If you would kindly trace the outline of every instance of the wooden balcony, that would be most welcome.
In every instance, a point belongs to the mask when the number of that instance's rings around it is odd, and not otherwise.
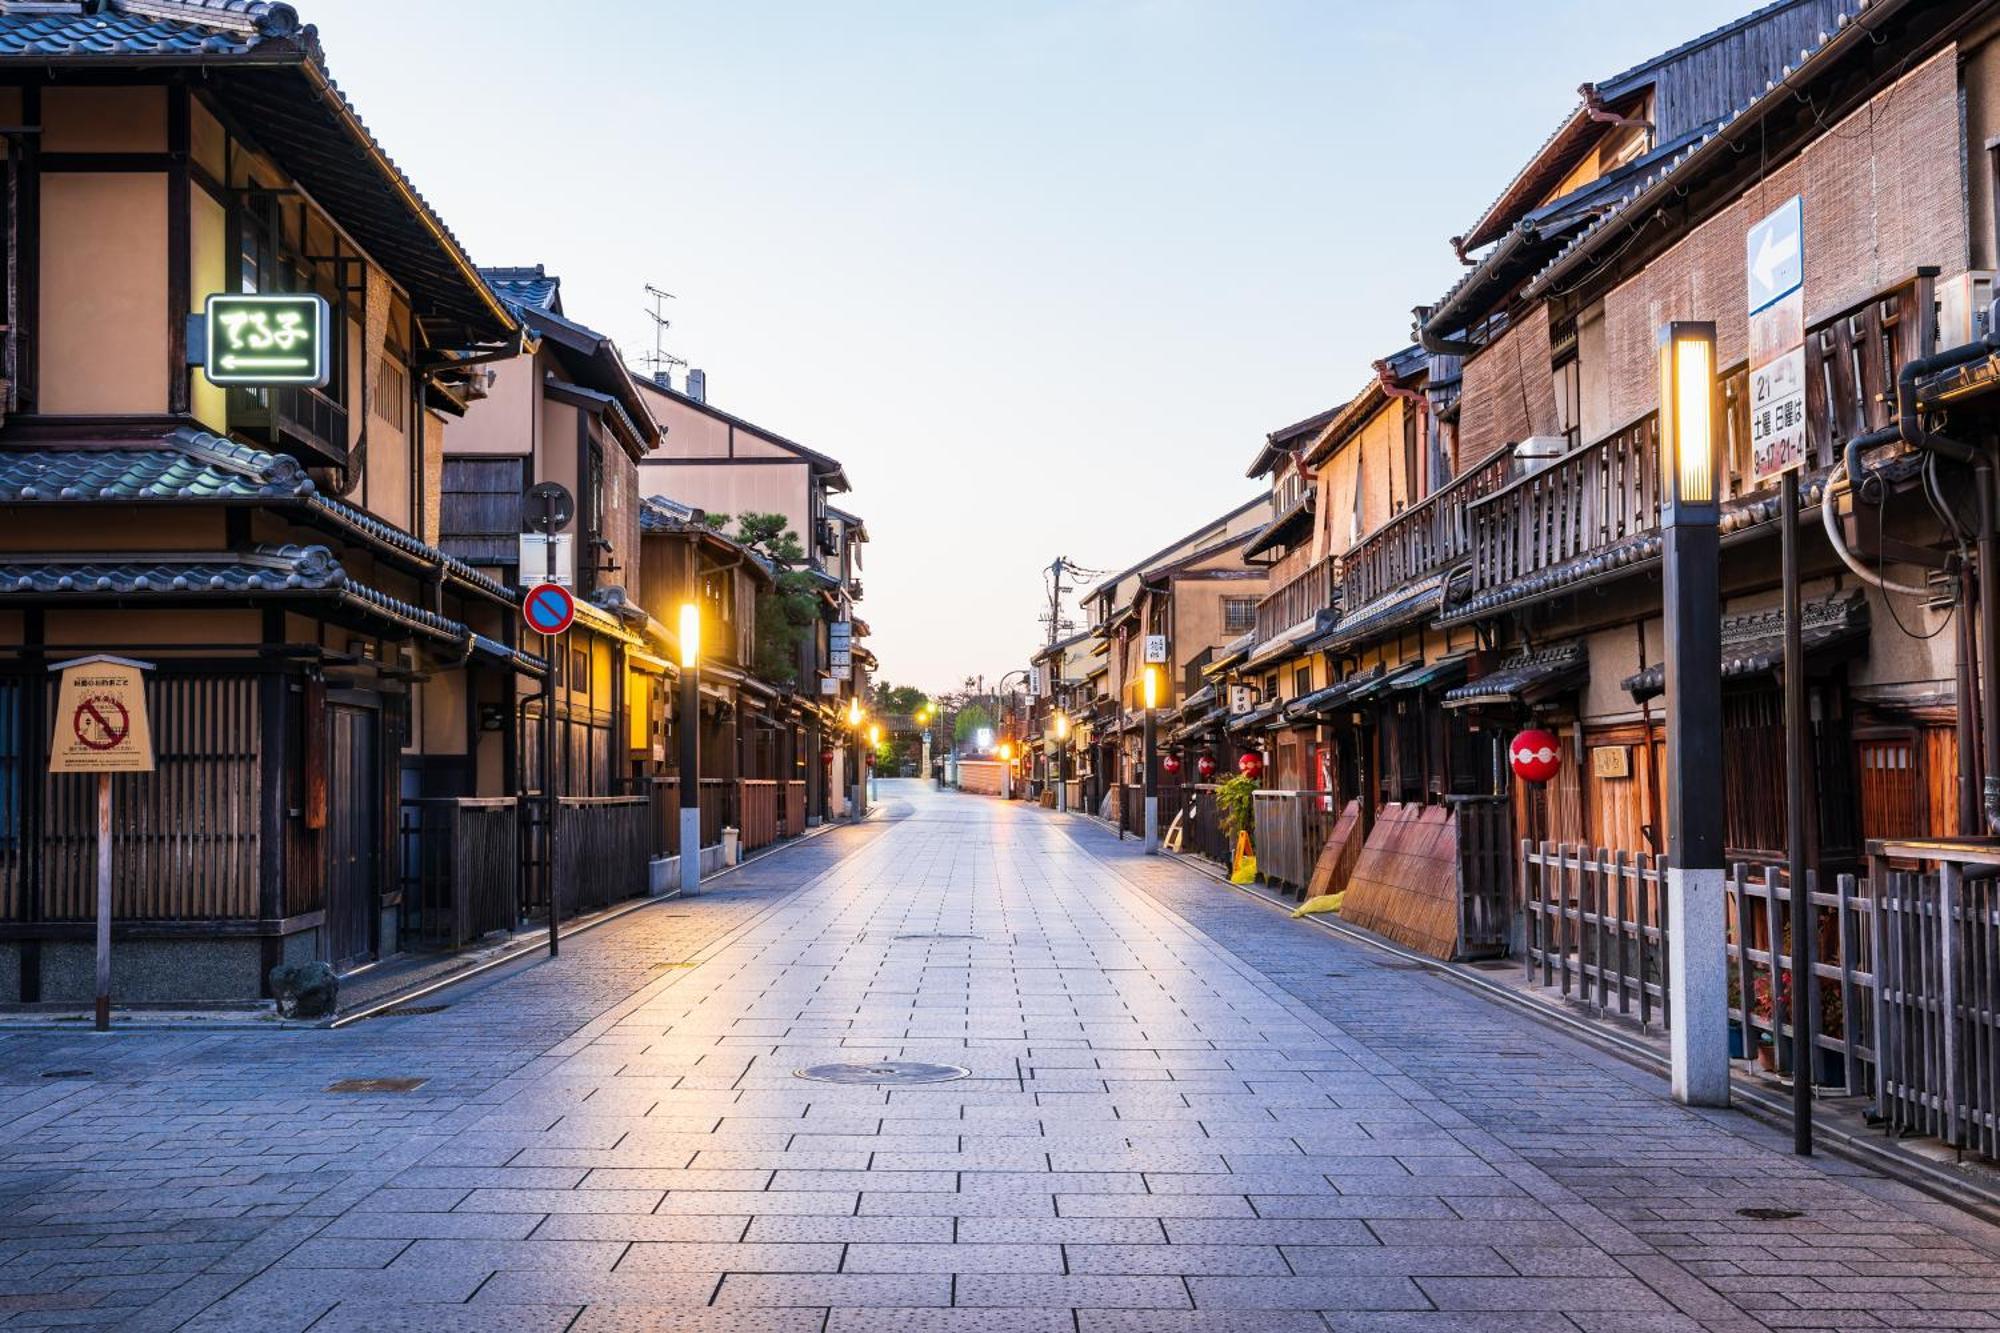
[[[228,415],[231,429],[248,435],[267,447],[290,454],[309,466],[344,466],[348,460],[349,422],[347,409],[319,389],[306,386],[281,386],[264,389],[231,388],[228,392]]]
[[[1471,551],[1469,506],[1507,483],[1512,463],[1511,454],[1503,451],[1474,466],[1424,500],[1398,514],[1366,536],[1340,558],[1339,594],[1344,613],[1350,613],[1386,593],[1462,562]]]
[[[1661,503],[1657,413],[1648,413],[1597,441],[1574,450],[1537,471],[1491,487],[1468,504],[1472,598],[1659,528]],[[1808,472],[1831,466],[1848,438],[1889,424],[1894,414],[1894,374],[1901,363],[1929,352],[1932,277],[1922,272],[1881,294],[1817,318],[1806,332]],[[1750,498],[1748,371],[1740,366],[1723,378],[1726,459],[1723,498],[1726,508]]]
[[[1255,627],[1258,643],[1265,642],[1332,605],[1337,582],[1338,562],[1335,557],[1329,557],[1310,566],[1306,570],[1263,598],[1257,606]]]

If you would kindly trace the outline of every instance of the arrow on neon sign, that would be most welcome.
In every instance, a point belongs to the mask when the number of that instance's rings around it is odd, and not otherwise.
[[[226,370],[245,369],[308,369],[313,364],[309,359],[296,357],[255,357],[226,354],[220,360],[221,367]]]

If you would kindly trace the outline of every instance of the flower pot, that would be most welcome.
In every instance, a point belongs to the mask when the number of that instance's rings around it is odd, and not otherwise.
[[[1733,1020],[1729,1024],[1729,1057],[1733,1060],[1743,1060],[1748,1058],[1741,1022]]]
[[[1766,1072],[1774,1072],[1776,1068],[1775,1040],[1768,1034],[1760,1034],[1756,1051],[1756,1059],[1761,1069]]]

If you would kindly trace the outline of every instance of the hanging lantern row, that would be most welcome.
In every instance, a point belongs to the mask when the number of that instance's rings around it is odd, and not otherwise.
[[[1217,766],[1214,757],[1204,753],[1197,761],[1196,770],[1199,777],[1204,780],[1212,778],[1216,771]]]
[[[1162,770],[1170,776],[1179,774],[1182,766],[1179,757],[1172,755],[1168,755],[1162,761]]]
[[[1264,765],[1261,755],[1254,751],[1247,751],[1237,760],[1237,767],[1240,774],[1245,777],[1255,780],[1261,775]]]

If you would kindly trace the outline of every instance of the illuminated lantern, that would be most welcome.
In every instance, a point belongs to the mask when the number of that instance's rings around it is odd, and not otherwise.
[[[1169,755],[1162,760],[1162,770],[1169,775],[1177,775],[1181,770],[1181,761],[1177,756]]]
[[[1514,774],[1523,781],[1534,783],[1546,783],[1554,777],[1561,767],[1562,757],[1559,738],[1547,730],[1532,728],[1517,733],[1508,744],[1508,756]]]
[[[1242,776],[1255,780],[1261,775],[1264,765],[1261,755],[1254,751],[1243,753],[1237,762],[1238,771]]]
[[[1204,754],[1197,760],[1196,771],[1201,779],[1206,780],[1212,777],[1216,770],[1216,762],[1211,755]]]
[[[823,748],[820,754],[820,762],[824,765],[831,765],[834,758],[834,751],[830,748]]]

